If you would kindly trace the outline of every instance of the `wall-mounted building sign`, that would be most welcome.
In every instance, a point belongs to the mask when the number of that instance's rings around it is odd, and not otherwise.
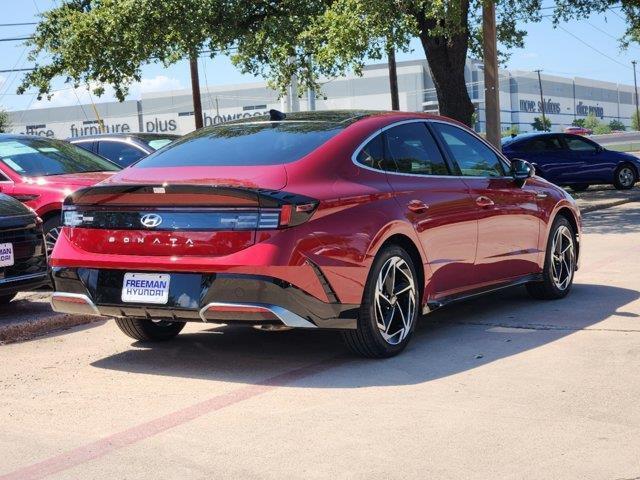
[[[576,106],[576,115],[587,116],[593,113],[596,117],[603,118],[604,116],[604,108],[597,105],[595,106],[583,104],[581,100]]]
[[[520,111],[531,113],[537,113],[543,111],[543,102],[539,101],[520,99]],[[561,108],[559,102],[555,102],[550,98],[544,101],[544,112],[547,114],[557,114],[561,113]]]

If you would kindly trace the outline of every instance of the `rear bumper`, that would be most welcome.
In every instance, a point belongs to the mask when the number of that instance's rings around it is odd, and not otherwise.
[[[169,300],[167,305],[125,303],[120,299],[125,271],[101,269],[54,267],[52,271],[56,292],[51,300],[54,310],[65,313],[98,315],[114,317],[128,317],[162,319],[181,321],[263,324],[278,324],[299,328],[356,329],[359,305],[323,302],[286,281],[272,277],[245,274],[172,272],[169,290]]]
[[[36,289],[40,287],[50,285],[51,283],[50,278],[47,271],[43,271],[35,273],[25,274],[19,276],[4,278],[0,279],[0,295],[8,295],[22,291],[26,291]]]

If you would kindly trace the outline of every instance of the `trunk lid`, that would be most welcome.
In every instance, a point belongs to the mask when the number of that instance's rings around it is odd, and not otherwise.
[[[295,211],[296,205],[308,205],[310,199],[275,190],[255,189],[240,187],[185,184],[159,185],[101,185],[80,190],[66,198],[63,210],[64,232],[72,244],[85,251],[97,253],[149,256],[221,256],[231,254],[254,244],[259,230],[276,230],[286,222],[286,226],[305,221],[313,212],[307,208],[300,212]]]
[[[282,190],[287,185],[287,175],[284,165],[262,165],[258,166],[217,166],[213,167],[191,166],[152,168],[133,167],[122,170],[109,179],[105,184],[163,184],[167,179],[171,179],[171,184],[180,184],[218,186],[230,186],[256,189],[260,188],[275,190]]]

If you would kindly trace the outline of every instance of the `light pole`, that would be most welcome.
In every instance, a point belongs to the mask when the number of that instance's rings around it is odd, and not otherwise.
[[[541,70],[539,69],[537,70],[536,71],[538,76],[539,86],[541,104],[542,122],[543,130],[545,131],[547,130],[546,125],[545,105],[543,92],[541,80]]]
[[[636,65],[637,63],[634,59],[632,62],[634,74],[634,80],[635,96],[636,118],[636,128],[640,130],[640,111],[638,103],[639,103],[638,96],[637,80],[636,71]]]
[[[484,0],[483,5],[483,45],[484,67],[484,91],[485,103],[486,137],[489,142],[497,148],[501,150],[501,126],[499,96],[499,86],[497,52],[496,21],[495,12],[495,1]]]

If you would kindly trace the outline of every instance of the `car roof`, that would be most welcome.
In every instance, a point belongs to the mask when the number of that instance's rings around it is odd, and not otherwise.
[[[71,142],[90,140],[126,139],[134,138],[135,139],[139,139],[146,141],[162,138],[170,138],[175,139],[180,138],[180,135],[173,134],[151,133],[140,133],[133,132],[129,133],[106,133],[90,135],[85,135],[77,137],[73,137],[66,139]]]
[[[544,137],[551,136],[564,135],[563,133],[559,132],[528,132],[526,133],[519,134],[514,137],[504,137],[502,140],[502,145],[504,146],[514,144],[526,140],[533,138]]]
[[[460,122],[443,116],[424,112],[411,112],[379,110],[364,110],[347,109],[343,110],[310,111],[285,113],[284,119],[280,120],[272,120],[268,114],[249,117],[219,124],[207,128],[214,128],[220,126],[239,125],[244,124],[277,122],[288,123],[303,122],[326,123],[344,127],[365,119],[378,118],[386,118],[391,122],[406,119],[428,119],[441,120],[456,124],[462,125]]]

